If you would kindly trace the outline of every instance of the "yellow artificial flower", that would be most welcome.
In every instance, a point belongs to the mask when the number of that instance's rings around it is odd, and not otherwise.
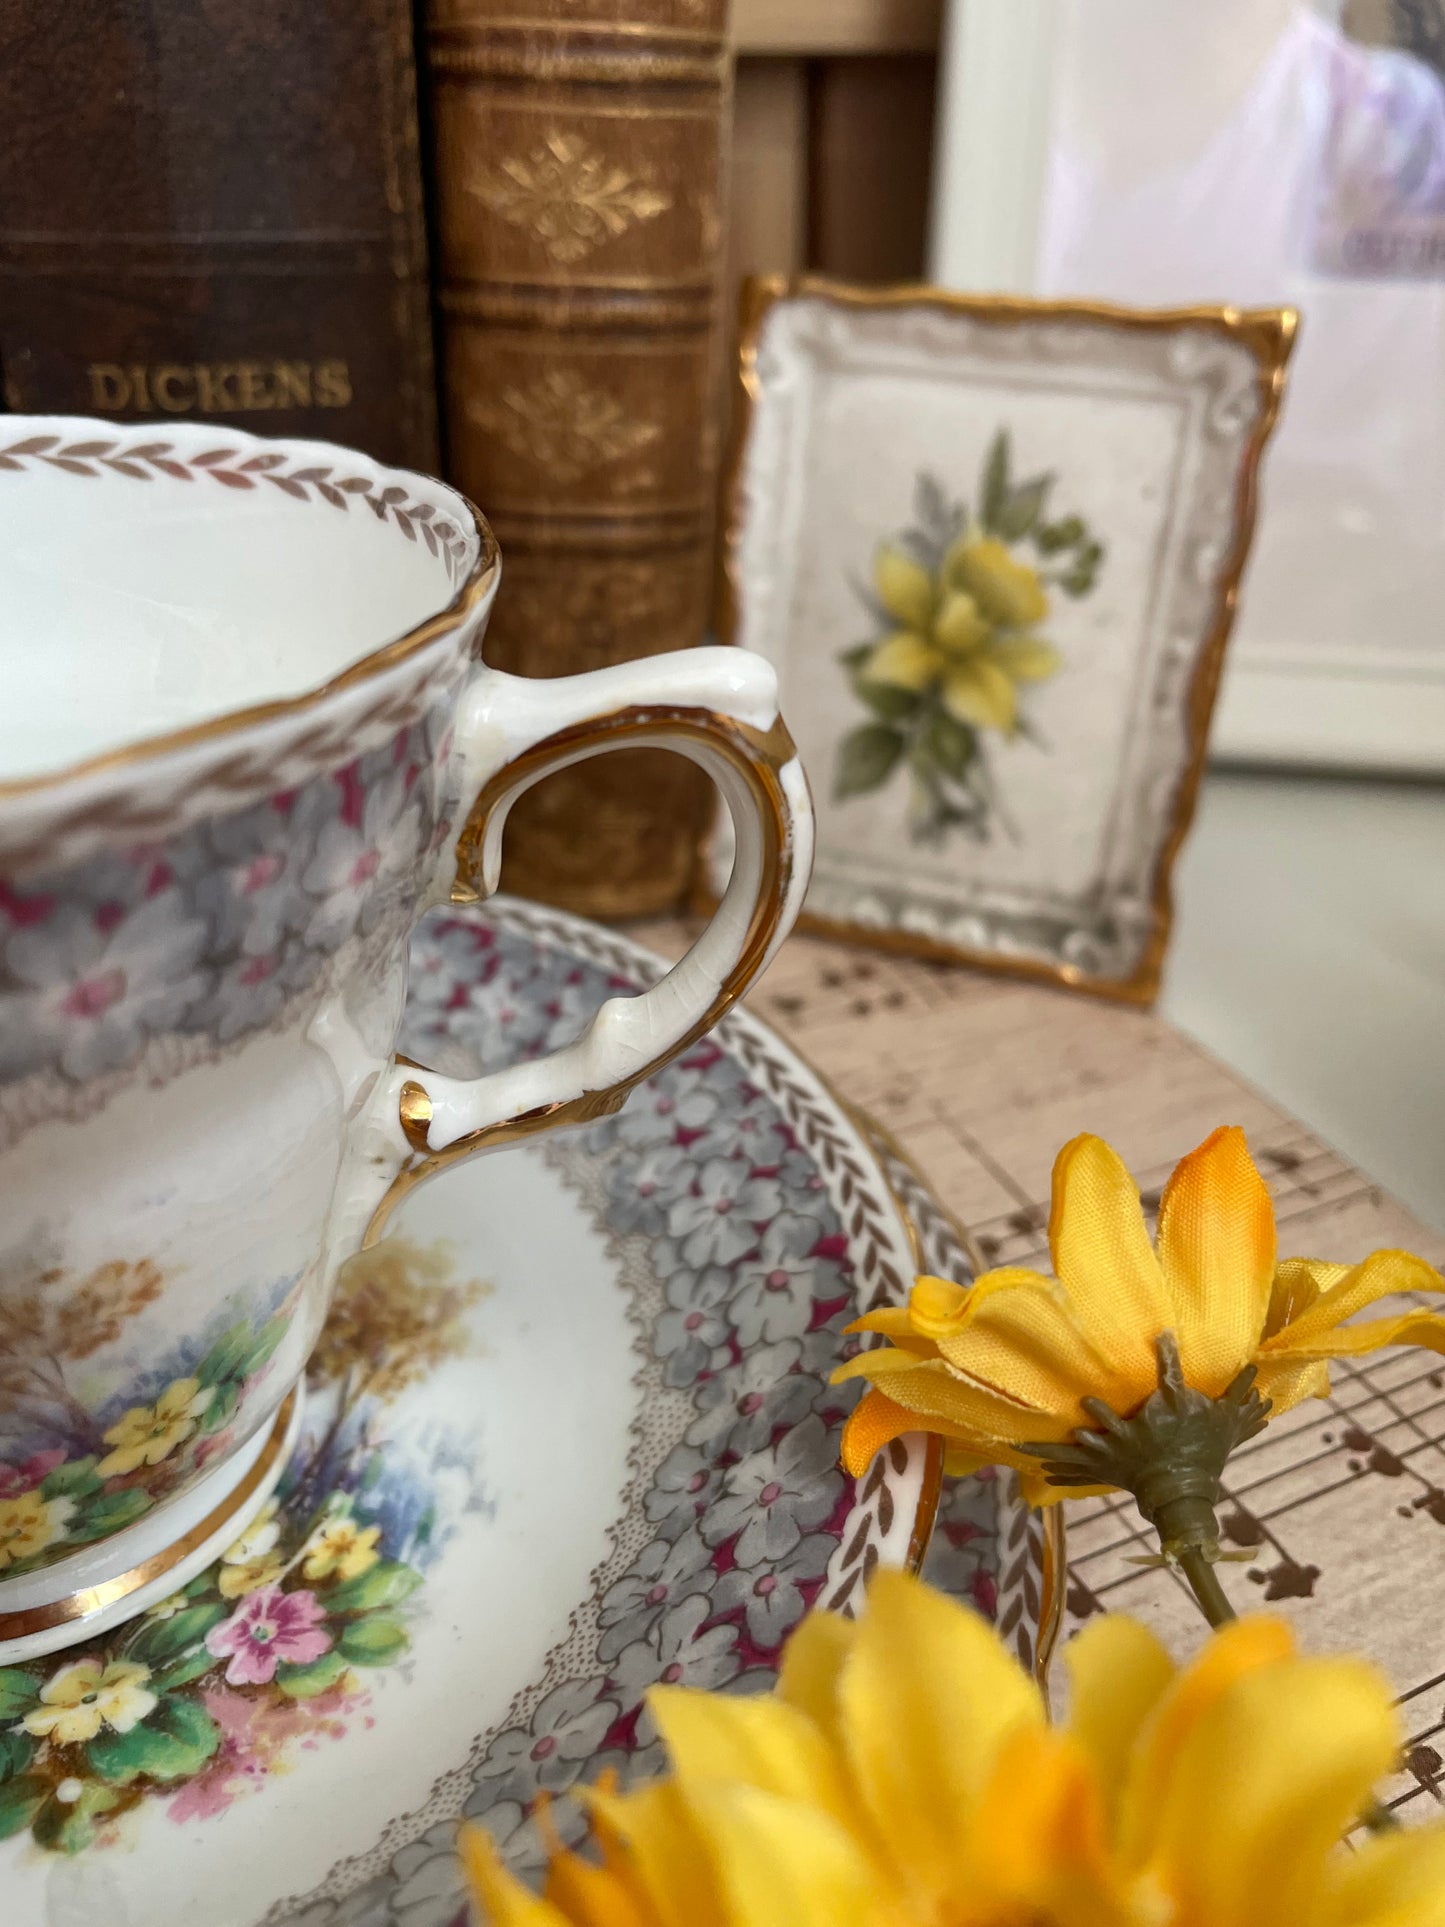
[[[63,1496],[47,1501],[37,1487],[0,1503],[0,1570],[43,1552],[63,1537],[75,1508],[73,1499]]]
[[[129,1473],[144,1465],[157,1465],[193,1434],[199,1417],[213,1397],[213,1388],[202,1388],[198,1379],[192,1377],[173,1381],[153,1405],[132,1407],[102,1435],[113,1448],[95,1468],[103,1476]]]
[[[1015,558],[1000,539],[971,532],[952,544],[936,576],[898,548],[883,546],[874,564],[877,597],[899,627],[876,645],[861,667],[862,680],[918,693],[939,689],[944,707],[961,723],[1013,733],[1017,720],[1017,684],[1052,677],[1062,660],[1052,645],[1031,632],[1048,615],[1048,598],[1034,568]]]
[[[672,1776],[623,1795],[597,1789],[587,1796],[601,1851],[600,1865],[553,1844],[540,1898],[506,1872],[485,1833],[466,1828],[460,1844],[481,1920],[493,1927],[1445,1927],[1445,1823],[1368,1841],[1353,1854],[1337,1843],[1396,1759],[1401,1731],[1386,1682],[1361,1660],[1298,1657],[1286,1623],[1262,1616],[1230,1624],[1181,1672],[1147,1630],[1124,1618],[1097,1619],[1067,1648],[1071,1713],[1067,1729],[1051,1727],[1038,1690],[983,1619],[905,1574],[877,1575],[859,1622],[814,1613],[791,1639],[775,1695],[752,1699],[657,1687],[648,1698],[670,1754]]]
[[[1029,1502],[1044,1505],[1067,1495],[1046,1482],[1030,1444],[1064,1441],[1096,1424],[1081,1401],[1097,1400],[1122,1417],[1136,1412],[1159,1386],[1157,1340],[1172,1332],[1187,1385],[1215,1400],[1251,1364],[1272,1417],[1329,1390],[1328,1360],[1405,1343],[1445,1353],[1445,1315],[1420,1308],[1350,1324],[1359,1311],[1394,1293],[1445,1293],[1445,1281],[1423,1258],[1385,1249],[1352,1266],[1277,1257],[1274,1209],[1241,1130],[1219,1129],[1175,1167],[1159,1207],[1157,1243],[1151,1246],[1137,1188],[1117,1154],[1099,1138],[1084,1134],[1065,1146],[1055,1161],[1049,1235],[1055,1278],[1013,1266],[986,1272],[968,1289],[931,1276],[917,1279],[908,1306],[869,1313],[849,1329],[883,1333],[893,1344],[864,1352],[840,1368],[834,1378],[863,1377],[872,1385],[844,1428],[843,1461],[856,1477],[888,1439],[922,1429],[945,1438],[949,1470],[962,1473],[996,1463],[1017,1468]]]
[[[312,1581],[334,1576],[344,1580],[359,1576],[377,1562],[380,1526],[373,1526],[361,1529],[350,1515],[340,1514],[325,1522],[314,1532],[308,1546],[302,1569],[304,1577]]]
[[[61,1667],[40,1690],[40,1704],[25,1716],[23,1724],[33,1737],[47,1738],[60,1745],[79,1744],[95,1739],[104,1724],[121,1733],[128,1732],[156,1706],[157,1698],[144,1684],[150,1678],[149,1668],[136,1662],[114,1661],[107,1664],[100,1659],[88,1657]]]

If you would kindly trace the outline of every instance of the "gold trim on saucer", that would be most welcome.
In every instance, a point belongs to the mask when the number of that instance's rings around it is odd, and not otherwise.
[[[149,1559],[100,1585],[80,1590],[42,1606],[0,1614],[0,1643],[20,1639],[87,1620],[176,1568],[241,1509],[272,1470],[283,1448],[299,1394],[294,1387],[279,1409],[262,1452],[236,1487],[186,1534]]]
[[[907,1571],[916,1574],[920,1572],[931,1542],[943,1488],[943,1441],[937,1434],[925,1434],[925,1458],[923,1479],[905,1563]],[[913,1233],[911,1223],[903,1212],[901,1201],[893,1194],[911,1240]]]

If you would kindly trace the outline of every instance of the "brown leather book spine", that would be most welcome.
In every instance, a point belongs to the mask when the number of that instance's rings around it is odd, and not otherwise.
[[[435,385],[418,133],[413,20],[409,0],[20,0],[6,0],[0,14],[0,376],[7,409],[104,415],[122,421],[196,416],[268,434],[307,435],[361,447],[381,459],[432,470],[437,464]]]
[[[504,580],[486,645],[489,662],[518,673],[553,676],[698,643],[707,625],[715,487],[724,147],[728,101],[727,0],[430,0],[426,52],[430,88],[445,431],[451,475],[491,519],[504,551]],[[595,916],[658,912],[678,902],[688,884],[710,792],[693,767],[661,752],[629,752],[560,773],[520,801],[509,822],[505,886]]]

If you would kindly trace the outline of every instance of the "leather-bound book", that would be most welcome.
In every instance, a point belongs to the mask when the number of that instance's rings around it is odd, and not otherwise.
[[[699,642],[708,617],[716,460],[724,130],[728,101],[727,0],[429,0],[425,55],[430,103],[444,429],[452,480],[484,508],[504,548],[504,581],[487,640],[488,659],[506,670],[548,677]],[[651,912],[676,904],[687,886],[710,792],[694,768],[673,756],[647,751],[613,755],[555,776],[518,802],[508,825],[505,885],[598,917]]]
[[[413,20],[406,0],[8,0],[0,8],[0,379],[7,408],[134,420],[198,416],[268,434],[308,435],[359,446],[383,460],[436,468],[434,369],[417,126]]]

